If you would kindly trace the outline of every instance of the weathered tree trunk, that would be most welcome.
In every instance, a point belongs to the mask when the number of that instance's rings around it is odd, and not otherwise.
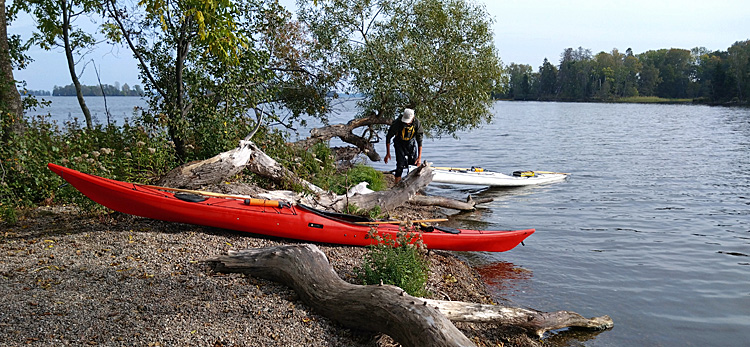
[[[262,112],[256,109],[257,124],[254,128],[240,143],[239,147],[229,151],[223,152],[209,159],[184,164],[172,170],[160,179],[157,184],[176,188],[195,189],[204,186],[218,184],[248,168],[252,172],[280,183],[289,183],[298,184],[317,193],[323,193],[322,189],[300,178],[295,174],[282,166],[272,158],[266,154],[250,140],[262,125]]]
[[[418,299],[407,294],[400,288],[389,285],[379,285],[363,286],[347,283],[340,278],[329,264],[325,254],[313,245],[296,245],[232,252],[228,255],[211,260],[215,271],[244,273],[282,283],[294,289],[302,301],[319,313],[347,327],[385,333],[404,346],[474,346],[473,342],[464,335],[444,316]]]
[[[612,328],[614,324],[612,319],[607,315],[599,317],[586,318],[577,313],[569,311],[544,312],[522,308],[453,301],[448,301],[425,299],[420,299],[426,302],[428,306],[436,308],[450,320],[456,322],[493,323],[521,327],[533,334],[541,337],[546,331],[572,327],[596,330],[602,330]]]
[[[290,182],[299,184],[317,192],[323,191],[314,185],[300,178],[267,155],[251,141],[241,141],[240,146],[232,150],[221,153],[209,159],[184,164],[170,171],[156,183],[160,185],[178,188],[196,189],[206,185],[217,184],[237,174],[246,168],[253,172],[272,179],[277,182]]]
[[[407,176],[391,189],[362,195],[356,195],[343,202],[345,207],[345,203],[353,204],[364,210],[369,210],[377,206],[385,210],[390,210],[406,203],[415,196],[417,192],[425,188],[432,180],[432,169],[428,164],[423,164],[410,172]]]
[[[10,49],[7,37],[7,25],[6,20],[5,1],[0,6],[0,77],[0,107],[0,111],[4,111],[8,112],[10,118],[7,123],[5,121],[2,131],[2,142],[6,142],[12,133],[21,133],[22,129],[23,109],[20,95],[16,88],[13,72],[13,68],[10,56]]]
[[[356,285],[345,282],[334,271],[323,252],[312,244],[244,250],[209,260],[215,271],[242,273],[279,282],[293,288],[303,302],[321,314],[348,327],[385,333],[404,346],[474,346],[472,342],[461,333],[449,320],[457,321],[489,323],[517,326],[539,336],[546,331],[570,327],[578,327],[592,329],[606,329],[614,326],[610,317],[604,316],[587,319],[574,312],[560,311],[549,313],[526,309],[461,302],[433,300],[411,297],[398,287],[387,285]]]

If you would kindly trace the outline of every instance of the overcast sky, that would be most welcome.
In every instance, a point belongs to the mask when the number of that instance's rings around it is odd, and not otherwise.
[[[494,20],[495,41],[500,57],[505,65],[512,63],[531,65],[536,71],[545,57],[556,66],[564,49],[582,47],[591,50],[593,54],[603,51],[609,52],[615,47],[622,52],[631,47],[635,54],[665,48],[690,49],[696,47],[704,47],[710,50],[727,50],[733,43],[750,39],[750,0],[680,0],[617,0],[613,1],[601,0],[516,0],[512,1],[492,0],[482,0],[477,3],[486,5],[487,12]],[[29,54],[36,60],[27,69],[15,72],[16,80],[26,80],[28,89],[52,90],[54,85],[63,86],[71,83],[63,51],[45,51],[34,48]],[[140,84],[137,67],[128,50],[107,47],[96,51],[86,56],[85,61],[94,61],[100,73],[102,84]],[[9,34],[20,34],[27,39],[35,24],[30,19],[21,19],[11,24],[8,30]],[[81,77],[82,84],[97,85],[97,78],[91,63]],[[295,0],[280,0],[286,7],[293,6]]]

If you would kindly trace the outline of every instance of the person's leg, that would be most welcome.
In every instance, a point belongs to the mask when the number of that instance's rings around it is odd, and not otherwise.
[[[416,143],[416,141],[410,141],[408,145],[404,147],[406,147],[406,153],[407,167],[406,165],[407,169],[409,165],[415,165],[415,163],[418,157],[418,153]]]
[[[397,141],[394,144],[396,160],[397,165],[394,173],[395,177],[395,184],[398,184],[400,182],[404,169],[408,168],[407,154],[405,146]]]

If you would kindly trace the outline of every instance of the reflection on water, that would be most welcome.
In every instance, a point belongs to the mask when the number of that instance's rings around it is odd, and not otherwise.
[[[515,265],[514,263],[500,261],[474,266],[475,270],[480,274],[483,280],[498,298],[510,299],[517,294],[523,292],[523,288],[527,286],[533,275],[532,271]]]

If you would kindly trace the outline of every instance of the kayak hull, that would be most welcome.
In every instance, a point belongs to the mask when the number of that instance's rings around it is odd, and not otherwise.
[[[355,223],[361,217],[329,214],[302,205],[280,206],[258,206],[246,205],[243,200],[232,198],[208,197],[202,201],[196,202],[184,201],[174,196],[179,193],[165,191],[149,186],[112,180],[80,172],[50,163],[48,167],[85,195],[94,201],[113,210],[133,215],[160,220],[221,228],[270,236],[315,242],[361,246],[372,245],[376,241],[367,234],[372,230],[382,237],[396,237],[400,226],[391,224],[364,225]],[[457,235],[438,231],[422,232],[422,239],[427,248],[458,251],[479,251],[500,252],[512,249],[533,233],[534,229],[504,231],[488,231],[461,229]]]
[[[433,169],[433,182],[454,184],[477,185],[499,187],[516,187],[554,183],[564,181],[568,176],[567,174],[555,173],[538,173],[531,177],[522,177],[506,175],[501,173],[489,171],[453,170]]]

